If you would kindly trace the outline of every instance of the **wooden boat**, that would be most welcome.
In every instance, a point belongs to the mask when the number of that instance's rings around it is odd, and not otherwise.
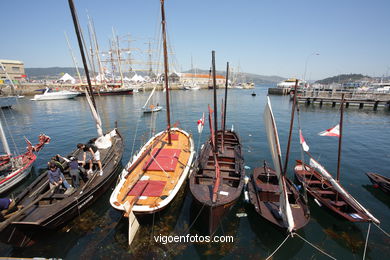
[[[179,128],[171,127],[170,120],[169,85],[167,80],[165,82],[166,95],[167,121],[167,129],[153,136],[129,162],[121,173],[117,184],[111,195],[110,200],[111,205],[116,209],[124,212],[124,216],[129,218],[129,243],[130,245],[138,229],[139,224],[136,216],[148,215],[162,210],[168,206],[173,200],[187,178],[195,153],[193,140],[190,134]],[[166,39],[164,1],[161,0],[162,28],[164,55],[165,80],[168,79],[168,60]]]
[[[197,159],[194,165],[194,169],[191,174],[189,184],[192,195],[197,206],[200,211],[201,220],[207,228],[208,234],[213,235],[216,231],[222,219],[234,205],[241,193],[244,185],[244,178],[245,174],[244,163],[240,140],[237,134],[233,131],[225,130],[226,113],[223,111],[222,126],[222,130],[217,129],[216,81],[215,72],[215,51],[212,52],[214,95],[214,125],[215,132],[212,126],[212,112],[209,106],[210,138],[203,146]],[[226,111],[227,87],[226,82],[225,93],[224,111]]]
[[[221,144],[223,138],[224,146],[224,150],[219,145],[219,151],[216,157],[218,163],[216,164],[214,160],[214,152],[211,137],[204,145],[197,160],[194,165],[194,170],[191,174],[189,182],[190,190],[195,201],[198,209],[202,209],[201,216],[202,223],[207,224],[207,231],[211,236],[217,229],[221,220],[234,205],[240,196],[243,188],[245,175],[244,164],[240,141],[238,135],[232,131],[226,131],[218,130],[218,143]],[[216,171],[220,171],[220,176],[217,177]],[[215,193],[218,198],[212,200]],[[214,193],[214,187],[217,187]]]
[[[7,141],[4,134],[0,121],[0,135],[2,135],[2,139],[4,148],[7,154],[0,156],[0,193],[4,193],[22,181],[31,171],[32,166],[38,156],[35,153],[40,151],[44,145],[50,143],[50,138],[42,133],[39,137],[39,143],[34,146],[26,139],[27,145],[27,151],[23,154],[16,156],[12,156],[9,150]]]
[[[47,172],[43,172],[39,177],[20,194],[15,199],[15,204],[14,208],[10,208],[4,215],[5,220],[0,223],[0,237],[1,241],[22,247],[31,244],[34,233],[46,230],[54,230],[60,227],[73,218],[77,216],[87,208],[103,194],[110,186],[120,165],[121,158],[123,153],[123,141],[119,132],[115,129],[106,135],[111,142],[111,146],[105,149],[99,149],[103,171],[103,175],[99,175],[98,168],[90,175],[89,179],[84,181],[80,178],[80,186],[77,188],[69,188],[73,190],[70,194],[60,189],[50,190]],[[61,161],[66,173],[64,175],[70,184],[72,179],[68,172],[68,162]],[[73,156],[82,160],[82,153],[77,149],[69,154],[68,158]],[[95,143],[96,138],[89,141],[89,143]]]
[[[279,210],[280,208],[280,187],[278,175],[276,174],[275,170],[269,167],[265,161],[263,167],[255,168],[253,174],[251,181],[248,185],[249,197],[250,201],[254,206],[257,213],[273,224],[283,229],[288,228]],[[288,200],[290,203],[292,214],[294,218],[294,228],[291,230],[298,230],[307,224],[309,220],[307,216],[307,206],[303,202],[301,196],[291,181],[287,178],[285,178],[286,191]]]
[[[301,130],[300,131],[300,138],[303,149],[310,159],[310,165],[306,164],[299,160],[296,163],[294,170],[296,178],[306,187],[309,194],[314,198],[318,205],[323,205],[335,213],[351,222],[370,222],[372,221],[378,224],[380,222],[349,193],[345,189],[339,182],[340,176],[341,152],[342,133],[343,125],[343,113],[344,95],[343,93],[340,112],[340,123],[334,127],[323,132],[319,135],[335,136],[339,136],[339,141],[337,173],[336,179],[335,180],[328,171],[308,153],[309,148],[304,140]]]
[[[87,65],[74,6],[73,1],[69,0],[69,4],[73,19],[74,25],[78,40],[85,72],[87,77],[89,93],[86,92],[87,100],[96,123],[98,137],[89,141],[96,145],[100,153],[100,158],[103,172],[97,169],[89,176],[88,180],[82,181],[79,187],[75,188],[68,188],[65,192],[55,188],[50,188],[50,184],[46,173],[42,174],[15,199],[15,206],[2,213],[5,219],[0,223],[0,240],[6,243],[10,243],[19,246],[25,246],[32,243],[34,234],[38,231],[50,229],[56,229],[64,224],[71,219],[77,216],[99,198],[110,186],[119,167],[123,152],[123,140],[119,132],[115,129],[104,135],[102,131],[100,118],[97,112],[93,96],[90,96],[92,89]],[[82,152],[78,148],[69,155],[81,160]],[[69,164],[62,161],[62,166],[66,170]]]
[[[386,177],[376,173],[368,172],[366,174],[375,187],[378,187],[383,191],[388,194],[390,194],[390,178]]]
[[[257,213],[264,218],[275,225],[289,232],[295,231],[305,226],[310,221],[310,216],[306,202],[291,181],[287,178],[286,173],[288,162],[288,156],[291,139],[292,123],[290,125],[290,134],[287,149],[285,166],[283,171],[282,164],[280,147],[278,135],[269,97],[267,97],[268,101],[264,113],[264,120],[267,132],[268,140],[273,160],[275,170],[271,168],[264,162],[264,166],[255,169],[248,186],[249,195],[250,201],[254,206]],[[290,121],[293,122],[293,116]]]

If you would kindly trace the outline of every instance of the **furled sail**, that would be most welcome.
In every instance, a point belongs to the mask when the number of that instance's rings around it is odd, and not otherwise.
[[[337,192],[342,195],[345,200],[350,204],[366,214],[372,221],[378,224],[381,222],[377,219],[365,208],[350,194],[338,183],[326,169],[311,156],[307,153],[309,155],[310,159],[310,166],[318,170],[319,173],[328,181],[329,181]]]
[[[264,121],[267,134],[268,143],[270,148],[274,166],[274,168],[278,177],[279,181],[280,198],[279,203],[280,204],[279,209],[280,213],[285,224],[290,233],[293,229],[295,224],[293,218],[292,213],[287,194],[287,190],[284,175],[282,175],[282,166],[281,151],[280,146],[277,129],[273,114],[270,100],[267,95],[267,103],[264,112]]]

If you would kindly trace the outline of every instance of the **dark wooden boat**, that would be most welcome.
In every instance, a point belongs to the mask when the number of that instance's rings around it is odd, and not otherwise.
[[[390,194],[390,178],[386,177],[376,173],[368,172],[366,174],[375,187],[378,187],[383,191],[388,194]]]
[[[372,220],[372,216],[361,209],[361,205],[339,184],[336,184],[334,179],[330,180],[326,179],[323,174],[322,174],[313,167],[307,164],[302,164],[303,161],[297,160],[294,170],[296,178],[297,176],[298,181],[306,185],[307,192],[314,198],[317,204],[326,206],[330,210],[339,215],[352,222],[366,222]],[[342,190],[339,192],[336,190],[338,189]]]
[[[209,119],[211,136],[202,148],[200,154],[195,163],[194,168],[191,174],[189,183],[191,192],[196,203],[200,211],[201,221],[206,225],[208,234],[213,235],[217,229],[222,219],[226,214],[234,205],[241,193],[244,185],[244,179],[245,173],[243,156],[239,136],[233,131],[225,130],[227,90],[228,74],[226,78],[225,95],[225,101],[223,110],[222,126],[222,130],[217,130],[216,80],[215,73],[215,53],[213,50],[212,55],[214,94],[214,130],[212,124],[211,110],[209,106]],[[229,63],[226,71],[229,72]]]
[[[83,180],[80,177],[80,186],[77,188],[70,188],[74,191],[67,194],[61,189],[50,190],[47,172],[42,173],[39,177],[20,194],[15,199],[15,206],[7,211],[4,215],[4,219],[0,224],[0,237],[1,241],[22,247],[32,243],[34,233],[46,230],[54,230],[60,227],[73,218],[77,216],[87,208],[94,202],[108,189],[115,178],[123,153],[123,142],[122,137],[118,131],[115,129],[109,133],[112,144],[108,149],[99,149],[100,153],[103,170],[103,175],[99,175],[99,170],[97,169],[90,175],[88,180]],[[65,172],[64,176],[71,185],[72,179],[68,172],[68,163],[61,160]],[[77,148],[68,157],[73,156],[81,160],[82,155]],[[91,144],[96,138],[89,141]]]
[[[278,133],[269,97],[267,97],[267,103],[264,112],[264,122],[266,130],[268,142],[273,160],[274,169],[270,169],[264,161],[264,167],[256,168],[248,185],[249,196],[250,200],[258,214],[275,225],[289,232],[295,231],[306,225],[310,221],[310,216],[307,204],[307,200],[302,196],[286,175],[287,171],[289,150],[290,149],[291,137],[294,119],[295,101],[293,105],[290,124],[289,136],[287,146],[286,158],[284,168],[282,166],[282,158],[279,140]]]
[[[279,181],[275,170],[269,167],[265,161],[263,167],[255,168],[252,178],[248,184],[249,198],[257,213],[275,225],[285,230],[287,227],[283,218],[279,212],[280,204],[280,198]],[[295,225],[293,230],[298,230],[307,224],[309,220],[308,213],[308,209],[301,196],[291,181],[287,178],[285,179],[287,188],[288,200],[290,203]]]
[[[216,182],[216,165],[214,159],[214,154],[211,137],[206,143],[200,152],[200,156],[195,163],[194,168],[189,181],[190,189],[194,199],[199,209],[202,209],[201,216],[202,222],[208,225],[207,232],[212,235],[216,230],[222,218],[234,205],[237,200],[240,196],[244,183],[245,170],[240,141],[238,136],[235,132],[229,131],[225,131],[222,136],[222,129],[218,133],[218,143],[221,144],[223,137],[224,149],[222,152],[219,146],[219,151],[217,155],[217,159],[220,173],[219,182],[217,189],[217,199],[213,202],[214,189]]]
[[[130,89],[113,89],[97,91],[95,89],[93,92],[94,95],[106,96],[117,95],[132,95],[133,93],[133,89],[132,89],[128,88]],[[84,96],[87,95],[83,92],[81,92],[80,96]]]
[[[294,169],[295,175],[298,181],[302,183],[306,188],[308,192],[315,200],[318,205],[324,205],[333,212],[351,222],[374,222],[378,224],[381,223],[351,195],[340,183],[341,150],[343,123],[343,113],[344,93],[342,97],[340,113],[340,123],[334,127],[323,132],[319,135],[328,136],[338,136],[339,138],[338,160],[337,169],[337,176],[335,180],[330,173],[318,162],[314,159],[308,151],[309,148],[304,140],[301,130],[300,131],[300,138],[303,151],[306,153],[310,160],[310,165],[303,163],[299,160],[296,161],[296,165]]]

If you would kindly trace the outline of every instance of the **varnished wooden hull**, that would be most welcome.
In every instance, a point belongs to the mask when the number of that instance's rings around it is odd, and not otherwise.
[[[328,181],[319,173],[309,165],[305,164],[305,169],[307,170],[302,170],[302,162],[297,159],[297,163],[294,169],[295,175],[298,181],[302,183],[305,182],[307,191],[318,203],[325,206],[333,212],[338,215],[349,221],[354,222],[366,222],[371,220],[364,212],[360,210],[350,203],[348,201],[343,195],[337,192],[333,185]],[[336,199],[336,194],[338,193],[337,200]],[[347,194],[352,197],[348,192]]]
[[[102,176],[96,172],[94,177],[90,177],[91,179],[88,185],[84,189],[82,185],[70,195],[60,194],[50,194],[44,195],[49,191],[49,186],[46,172],[43,173],[16,198],[17,205],[28,209],[18,216],[5,228],[0,232],[0,238],[3,242],[22,247],[31,244],[34,234],[37,232],[48,230],[55,230],[65,224],[70,220],[77,216],[86,209],[100,197],[109,187],[114,180],[119,168],[123,152],[123,141],[121,136],[118,131],[117,134],[113,139],[113,144],[109,149],[100,150],[102,163],[104,172]],[[71,155],[78,156],[76,149]],[[27,206],[36,201],[31,207]]]
[[[209,139],[202,149],[191,174],[189,182],[190,190],[195,202],[202,211],[200,216],[202,220],[202,225],[207,225],[207,230],[210,235],[215,233],[222,219],[234,205],[240,196],[243,188],[245,172],[243,158],[239,138],[235,132],[226,131],[224,135],[225,136],[224,143],[225,148],[224,152],[219,152],[217,156],[221,171],[221,181],[216,202],[212,202],[213,190],[215,179],[215,165],[212,153],[211,139]],[[218,130],[218,143],[221,144],[222,132]]]
[[[110,203],[115,209],[126,212],[126,203],[131,204],[133,213],[139,216],[148,214],[152,214],[156,212],[161,211],[167,207],[175,197],[184,183],[188,176],[195,152],[192,138],[188,133],[181,129],[177,128],[171,128],[171,136],[177,135],[178,140],[172,140],[172,145],[167,145],[167,131],[160,132],[150,139],[130,161],[120,175],[118,182],[113,192],[110,197]],[[153,170],[149,167],[152,161],[158,161],[159,154],[160,152],[177,149],[178,157],[168,155],[169,160],[173,160],[177,159],[177,163],[173,169],[167,170],[155,169]],[[146,189],[137,194],[130,195],[136,185],[143,181],[149,182],[149,185],[153,182],[164,182],[164,187],[160,194],[144,195],[149,192]],[[157,167],[162,167],[159,163],[155,163]]]
[[[389,195],[390,195],[390,178],[374,173],[370,172],[365,173],[373,184],[378,186],[381,190]]]
[[[260,167],[254,169],[253,175],[248,185],[249,198],[257,213],[265,219],[281,229],[286,230],[287,227],[279,213],[280,197],[279,186],[277,177],[275,171],[269,167]],[[286,183],[290,205],[294,221],[294,230],[297,230],[303,227],[309,222],[310,218],[307,205],[306,205],[298,192],[290,180],[286,178]],[[267,171],[269,176],[267,178]]]

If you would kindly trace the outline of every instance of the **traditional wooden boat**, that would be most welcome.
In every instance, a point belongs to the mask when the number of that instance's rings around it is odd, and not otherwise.
[[[255,168],[251,181],[248,185],[249,196],[250,202],[254,205],[256,212],[276,226],[284,229],[288,228],[287,222],[280,210],[282,206],[281,203],[285,198],[280,199],[283,193],[280,192],[282,179],[285,183],[282,189],[286,191],[287,197],[291,210],[291,214],[293,217],[294,224],[292,230],[298,230],[307,224],[309,220],[307,206],[302,199],[300,194],[291,181],[287,178],[279,178],[275,170],[269,167],[265,161],[263,167]]]
[[[207,233],[213,235],[216,231],[222,219],[234,205],[241,193],[244,185],[244,178],[245,174],[244,163],[240,140],[237,134],[232,130],[225,130],[226,113],[227,85],[228,79],[226,79],[225,96],[224,108],[222,122],[222,129],[218,131],[217,126],[216,84],[215,69],[215,53],[213,50],[212,55],[214,94],[214,132],[212,121],[212,112],[209,106],[210,137],[201,149],[200,154],[195,163],[194,168],[191,174],[189,183],[191,192],[198,209],[200,210],[200,220],[207,228]],[[229,71],[227,65],[227,72]]]
[[[72,188],[70,193],[60,189],[50,189],[49,181],[47,176],[47,172],[43,172],[39,177],[20,194],[15,199],[15,206],[4,213],[4,220],[0,224],[0,237],[1,241],[22,247],[31,244],[34,233],[46,230],[55,230],[73,218],[77,216],[99,198],[110,186],[120,165],[123,149],[123,141],[119,132],[115,129],[105,135],[106,140],[110,141],[111,145],[105,149],[99,149],[103,172],[102,176],[97,169],[90,176],[88,180],[80,179],[80,186],[76,188]],[[72,178],[68,172],[69,164],[62,160],[61,162],[65,171],[64,175],[68,182],[72,184]],[[68,156],[69,159],[72,156],[81,160],[83,155],[78,148]],[[89,141],[89,143],[96,143],[96,138]]]
[[[44,145],[50,143],[50,138],[42,133],[39,137],[39,143],[34,146],[26,139],[27,145],[27,151],[23,154],[16,156],[12,156],[9,149],[8,144],[6,139],[0,121],[0,134],[2,138],[4,149],[7,154],[0,156],[0,193],[4,193],[22,181],[31,171],[32,166],[38,156],[35,153],[40,151]]]
[[[300,229],[308,223],[310,219],[308,207],[305,200],[292,183],[286,176],[288,161],[289,150],[291,141],[291,135],[294,118],[292,113],[290,125],[290,132],[287,147],[286,157],[284,169],[282,167],[282,158],[277,128],[273,114],[270,100],[267,96],[267,103],[264,112],[264,121],[275,170],[267,166],[265,161],[263,167],[255,169],[248,186],[250,202],[254,205],[255,209],[259,215],[277,226],[290,232]]]
[[[185,131],[179,128],[171,127],[170,120],[169,86],[167,80],[165,80],[167,116],[167,129],[153,136],[141,149],[139,153],[133,156],[122,172],[115,188],[111,195],[110,200],[111,205],[116,209],[124,212],[124,216],[129,218],[129,243],[130,245],[138,229],[139,225],[136,216],[148,215],[162,210],[168,206],[176,196],[188,176],[190,168],[195,154],[192,136]],[[168,79],[168,60],[166,40],[164,1],[161,0],[162,28],[164,55],[164,59],[165,79]]]
[[[383,191],[388,194],[390,194],[390,178],[386,177],[376,173],[368,172],[366,174],[375,187],[378,187]]]
[[[339,136],[339,142],[338,161],[337,170],[337,176],[335,180],[328,171],[308,153],[309,148],[303,137],[301,129],[300,130],[300,139],[303,151],[307,154],[310,159],[310,165],[304,163],[300,160],[297,160],[294,170],[296,178],[306,187],[308,192],[315,200],[318,205],[323,205],[335,213],[351,222],[370,222],[372,221],[378,224],[380,222],[349,193],[345,189],[339,182],[340,176],[341,150],[343,123],[343,113],[344,95],[343,93],[340,112],[340,123],[334,127],[323,132],[319,135],[328,136]]]
[[[87,93],[86,97],[96,122],[98,137],[88,141],[96,145],[100,153],[100,157],[103,173],[97,169],[89,176],[88,180],[80,180],[80,186],[73,188],[68,188],[66,192],[62,191],[57,187],[50,188],[50,184],[46,172],[42,174],[20,194],[15,199],[15,206],[3,212],[2,212],[4,219],[0,224],[0,239],[4,242],[20,246],[26,246],[32,243],[34,234],[38,231],[56,229],[64,224],[71,219],[77,216],[99,198],[110,186],[119,167],[123,152],[123,139],[117,129],[111,131],[104,135],[101,128],[101,121],[99,115],[96,110],[93,97]],[[91,85],[87,66],[76,16],[73,1],[69,0],[69,5],[72,13],[75,29],[77,35],[84,67],[89,85],[89,93],[92,93]],[[68,155],[82,160],[83,152],[78,149]],[[69,167],[68,162],[62,162],[62,165],[65,170]],[[65,172],[65,178],[70,180],[71,177]]]

